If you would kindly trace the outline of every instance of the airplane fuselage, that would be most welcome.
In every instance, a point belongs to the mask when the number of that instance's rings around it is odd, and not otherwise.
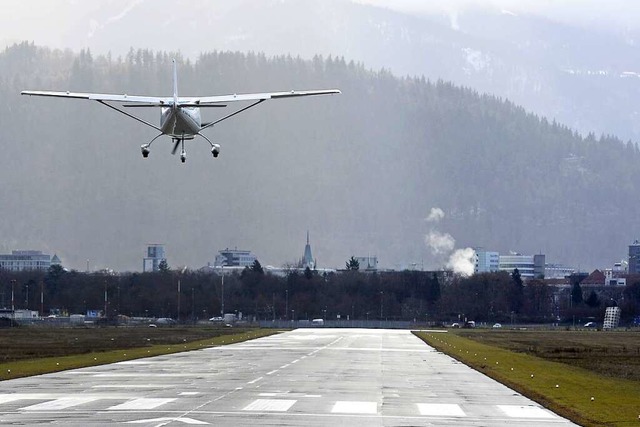
[[[169,107],[162,107],[161,112],[160,127],[162,132],[167,135],[177,138],[193,139],[194,135],[199,133],[202,127],[201,120],[200,108],[192,107],[171,106]]]

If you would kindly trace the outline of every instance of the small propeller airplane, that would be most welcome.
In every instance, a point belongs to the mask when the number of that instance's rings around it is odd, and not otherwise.
[[[178,97],[177,66],[174,58],[173,63],[173,97],[142,96],[92,93],[44,91],[21,91],[22,95],[42,96],[94,100],[135,120],[155,129],[160,133],[149,142],[141,146],[141,151],[144,158],[148,157],[151,145],[155,140],[164,135],[170,136],[174,144],[171,154],[175,154],[180,145],[181,149],[180,160],[186,162],[185,140],[191,140],[200,135],[210,144],[213,157],[218,157],[220,150],[220,145],[213,142],[202,133],[202,131],[251,108],[267,100],[342,93],[338,89],[240,94],[194,97]],[[226,107],[228,103],[241,101],[252,103],[214,121],[204,124],[201,119],[200,108],[207,107]],[[135,107],[161,107],[160,123],[159,127],[116,106],[112,103],[120,103],[122,107],[128,108]]]

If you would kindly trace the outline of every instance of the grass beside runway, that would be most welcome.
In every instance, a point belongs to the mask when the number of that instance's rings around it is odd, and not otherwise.
[[[457,332],[440,333],[436,332],[414,332],[414,334],[438,350],[491,377],[559,414],[581,425],[588,426],[617,426],[640,425],[640,381],[608,376],[584,368],[546,359],[523,352],[511,351],[509,343],[514,341],[514,336],[505,334],[501,335],[501,331],[476,331],[464,338]],[[589,348],[601,347],[598,335],[592,333],[578,346],[570,332],[552,331],[535,335],[536,345],[523,346],[532,349],[552,343],[572,342],[577,354],[583,354],[585,358],[589,358]],[[523,342],[530,341],[526,331],[515,331]],[[630,363],[636,363],[637,355],[629,354]],[[492,336],[491,340],[487,340],[485,336]],[[492,343],[478,342],[478,339]],[[602,338],[610,339],[610,335]],[[619,359],[617,363],[625,363]]]
[[[13,348],[12,354],[15,360],[0,363],[0,380],[4,380],[43,374],[66,370],[106,364],[148,357],[201,349],[237,343],[274,334],[279,331],[263,329],[253,329],[235,330],[216,328],[159,328],[154,330],[146,328],[114,328],[75,329],[71,328],[57,329],[49,328],[45,329],[23,328],[0,331],[0,340],[4,352],[9,342],[19,348],[20,354]],[[8,356],[6,351],[4,357],[6,361]]]

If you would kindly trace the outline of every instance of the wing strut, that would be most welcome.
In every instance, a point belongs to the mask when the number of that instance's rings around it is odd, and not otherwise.
[[[240,113],[265,101],[267,99],[261,99],[251,104],[232,113],[208,124],[202,127],[200,130],[201,131],[210,127],[222,121],[232,117]]]
[[[131,118],[137,121],[155,129],[160,132],[162,132],[162,129],[157,126],[127,112],[110,104],[106,102],[101,100],[96,101]]]

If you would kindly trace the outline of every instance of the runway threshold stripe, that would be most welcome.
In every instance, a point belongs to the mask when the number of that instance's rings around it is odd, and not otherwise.
[[[136,410],[153,409],[176,400],[175,398],[139,398],[117,405],[107,408],[109,410]]]
[[[243,411],[258,411],[281,412],[285,412],[293,406],[298,400],[271,399],[258,399],[243,408]]]
[[[29,398],[33,399],[36,397],[24,397],[29,395],[21,394],[0,394],[0,404],[12,402],[18,400],[29,399]]]
[[[556,418],[556,415],[551,413],[547,411],[542,408],[535,406],[528,406],[506,405],[498,405],[496,406],[508,416],[514,418],[544,418],[542,419]]]
[[[419,403],[417,404],[420,414],[426,416],[438,416],[461,417],[465,417],[466,415],[459,405],[455,404],[431,404]]]
[[[66,409],[71,407],[76,406],[98,400],[98,398],[94,397],[67,397],[65,398],[61,398],[50,401],[32,405],[26,407],[20,408],[20,410],[27,411],[46,411]]]

